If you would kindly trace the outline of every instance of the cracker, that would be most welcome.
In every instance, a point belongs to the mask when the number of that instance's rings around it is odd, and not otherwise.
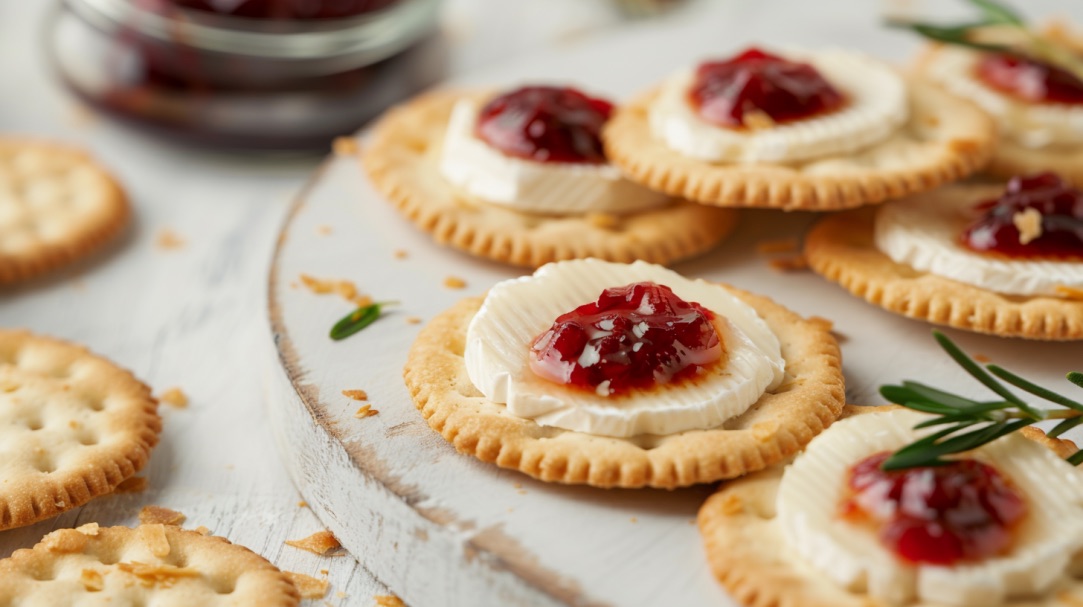
[[[308,575],[294,572],[285,572],[286,575],[299,592],[301,597],[305,599],[315,599],[325,597],[331,585],[328,580],[316,578]]]
[[[93,537],[68,528],[51,533],[32,549],[17,550],[10,558],[0,561],[0,605],[169,605],[291,607],[299,605],[300,595],[285,574],[258,555],[227,540],[173,527],[155,526],[99,528]],[[82,537],[80,543],[56,537]]]
[[[735,226],[737,215],[732,211],[708,208],[678,199],[663,207],[619,216],[601,224],[590,215],[551,216],[525,213],[485,202],[457,190],[440,176],[438,165],[442,139],[453,105],[464,94],[439,90],[388,112],[375,128],[371,142],[362,154],[362,162],[374,186],[416,225],[433,236],[436,241],[478,256],[525,267],[537,267],[553,261],[590,257],[625,263],[640,259],[661,265],[705,252],[725,238]]]
[[[112,491],[144,466],[161,430],[161,422],[150,389],[126,371],[79,346],[22,331],[0,330],[0,479],[0,530],[22,526],[52,517]]]
[[[1049,296],[1028,296],[1005,295],[917,270],[895,262],[878,250],[873,241],[874,211],[864,209],[828,216],[814,226],[806,237],[805,254],[811,268],[828,279],[838,283],[855,295],[894,313],[936,324],[1004,337],[1016,337],[1039,340],[1083,340],[1083,302]]]
[[[850,593],[792,556],[792,550],[787,546],[780,530],[774,523],[777,490],[785,467],[780,465],[725,484],[707,500],[700,510],[697,518],[711,571],[738,603],[752,607],[870,607],[883,605],[860,594]],[[1075,604],[1070,602],[1062,603],[1051,598],[1046,601],[1017,601],[1006,603],[1003,607],[1050,607]],[[1033,439],[1042,434],[1040,441],[1060,453],[1068,447],[1046,437],[1036,429],[1026,434]],[[875,412],[883,407],[847,406],[843,416]],[[1083,581],[1074,580],[1064,590],[1083,600]],[[911,603],[906,607],[935,607],[927,604]]]
[[[328,556],[332,553],[340,551],[342,546],[330,530],[323,530],[301,539],[297,540],[286,540],[286,545],[317,554],[323,556]]]
[[[20,139],[0,138],[0,285],[27,279],[86,257],[119,235],[129,222],[130,210],[125,194],[115,180],[87,154],[80,150],[56,144]]]
[[[607,154],[631,179],[655,190],[710,205],[805,210],[838,210],[876,203],[927,190],[968,175],[987,163],[997,136],[992,121],[977,106],[924,81],[909,77],[910,119],[887,139],[855,153],[791,163],[764,164],[713,163],[681,155],[653,136],[648,123],[648,110],[659,91],[651,90],[617,110],[602,132]]]
[[[1040,148],[1028,148],[1006,138],[1000,141],[993,156],[985,170],[989,175],[1006,180],[1019,175],[1048,171],[1052,171],[1079,187],[1083,187],[1083,146],[1051,146]]]
[[[419,334],[409,354],[403,376],[417,406],[431,427],[462,452],[548,482],[629,488],[648,487],[671,488],[735,477],[772,465],[797,452],[817,434],[833,422],[845,404],[838,346],[823,323],[806,320],[766,298],[730,288],[737,297],[755,308],[781,342],[787,377],[779,388],[767,394],[742,415],[715,429],[688,431],[670,435],[615,438],[540,426],[531,420],[508,415],[505,406],[487,401],[469,380],[463,357],[467,325],[482,304],[482,298],[467,298],[434,319]]]

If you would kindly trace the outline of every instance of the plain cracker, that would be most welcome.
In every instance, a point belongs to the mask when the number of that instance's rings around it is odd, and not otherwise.
[[[662,265],[705,252],[725,238],[736,224],[737,216],[733,210],[712,209],[678,199],[663,207],[619,216],[601,225],[590,215],[549,216],[525,213],[482,201],[455,189],[439,173],[438,162],[444,130],[453,107],[463,93],[441,91],[424,95],[407,104],[390,110],[375,128],[371,142],[362,155],[362,161],[374,186],[417,226],[433,235],[436,241],[482,257],[521,266],[536,267],[558,260],[591,257],[626,263],[639,259]]]
[[[844,392],[838,345],[822,323],[806,320],[766,298],[730,288],[732,293],[756,309],[780,339],[788,377],[781,387],[761,398],[749,411],[715,429],[691,431],[665,436],[640,436],[626,439],[598,436],[539,425],[530,420],[509,415],[505,406],[486,401],[469,380],[463,357],[467,325],[482,303],[480,298],[465,299],[430,322],[418,336],[410,352],[403,376],[417,406],[432,427],[460,451],[548,482],[629,488],[648,487],[671,488],[735,477],[765,467],[789,457],[835,420],[843,406]]]
[[[0,479],[0,529],[23,526],[52,517],[112,491],[144,466],[161,430],[161,422],[150,389],[125,370],[77,345],[20,331],[0,330]]]
[[[993,123],[975,104],[953,96],[931,84],[908,77],[910,100],[910,119],[887,139],[854,153],[792,163],[764,164],[715,163],[688,157],[673,150],[651,133],[648,117],[649,107],[659,92],[655,88],[618,109],[603,131],[607,154],[631,179],[658,191],[710,205],[805,210],[838,210],[876,203],[927,190],[967,175],[986,164],[997,138]]]

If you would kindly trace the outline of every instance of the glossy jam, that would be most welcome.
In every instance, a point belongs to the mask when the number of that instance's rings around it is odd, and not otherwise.
[[[262,19],[290,20],[333,19],[356,16],[380,10],[393,4],[399,0],[163,0],[183,8],[239,17]]]
[[[683,301],[666,286],[650,282],[642,282],[604,290],[597,301],[583,305],[558,317],[552,327],[537,337],[531,345],[530,367],[538,375],[547,380],[597,392],[603,395],[623,393],[633,389],[646,389],[692,376],[701,368],[720,360],[724,350],[712,321],[712,313],[696,303]]]
[[[985,84],[997,90],[1028,102],[1037,103],[1053,103],[1076,104],[1083,103],[1083,81],[1066,70],[1033,59],[1012,55],[996,53],[984,55],[977,66],[977,75]]]
[[[601,129],[613,111],[613,105],[605,100],[590,97],[572,88],[534,86],[521,88],[499,96],[489,102],[480,112],[476,133],[478,137],[505,154],[538,162],[552,162],[598,164],[606,162],[600,136]]]
[[[752,47],[733,58],[722,61],[702,63],[697,69],[694,82],[689,92],[690,100],[702,118],[716,125],[733,128],[751,126],[746,119],[749,114],[765,115],[777,124],[827,114],[845,105],[845,96],[822,77],[814,67],[808,64],[790,61]]]
[[[868,457],[851,468],[848,484],[849,496],[842,502],[842,514],[845,518],[869,523],[877,529],[882,543],[905,562],[948,566],[959,563],[976,561],[1006,552],[1012,545],[1015,529],[1028,512],[1027,504],[1018,490],[992,466],[970,459],[960,459],[946,466],[917,468],[886,472],[880,466],[891,455],[885,452]]]
[[[977,252],[992,253],[1019,259],[1083,260],[1083,193],[1054,174],[1049,172],[1028,176],[1016,177],[1009,181],[1005,191],[999,198],[979,203],[976,207],[982,214],[977,220],[965,229],[960,238],[964,246]],[[1020,240],[1020,231],[1013,218],[1028,209],[1034,209],[1041,214],[1042,235],[1024,244]]]

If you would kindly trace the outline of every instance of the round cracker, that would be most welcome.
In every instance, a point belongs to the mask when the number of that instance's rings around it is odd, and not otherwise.
[[[864,595],[849,592],[796,558],[775,522],[776,497],[785,467],[780,465],[725,484],[703,504],[697,518],[710,568],[715,577],[739,603],[749,607],[869,607],[883,605]],[[1061,592],[1071,592],[1076,601],[1083,600],[1083,580],[1073,580],[1068,587],[1040,603],[1033,600],[1007,602],[1003,607],[1066,607],[1078,603],[1058,598]],[[1061,454],[1074,447],[1070,442],[1047,438],[1040,430],[1034,429],[1024,434]],[[891,407],[869,407],[848,405],[842,416],[871,413]],[[936,607],[926,603],[912,603],[906,607]]]
[[[725,287],[759,313],[780,340],[786,365],[786,379],[780,387],[766,394],[745,413],[714,429],[689,431],[671,435],[616,438],[540,426],[533,421],[508,414],[505,406],[486,400],[471,383],[463,360],[467,326],[484,299],[467,298],[432,320],[416,338],[403,374],[415,403],[433,429],[442,434],[459,451],[547,482],[630,488],[651,487],[667,489],[739,476],[771,465],[794,454],[836,419],[844,404],[844,388],[839,349],[826,320],[804,319],[767,298]]]
[[[172,606],[294,607],[300,604],[300,595],[286,575],[260,556],[225,539],[165,525],[143,525],[137,528],[119,527],[101,528],[91,524],[75,529],[63,529],[50,533],[31,549],[18,550],[9,558],[0,561],[0,605],[54,605],[97,604]]]
[[[924,81],[908,77],[910,120],[884,141],[848,155],[833,156],[795,163],[763,164],[713,163],[681,155],[652,134],[647,113],[659,90],[651,90],[618,109],[603,131],[607,155],[632,179],[652,189],[705,204],[732,207],[751,207],[790,210],[839,210],[877,203],[930,189],[968,175],[986,163],[996,141],[994,124],[977,106]]]
[[[70,147],[35,141],[0,138],[0,285],[24,280],[83,258],[102,247],[120,233],[129,221],[130,209],[123,191],[114,179],[85,152]]]
[[[1083,301],[1047,296],[1025,296],[1005,295],[911,268],[893,261],[876,247],[873,238],[875,211],[863,209],[825,217],[812,228],[805,239],[805,256],[811,269],[828,279],[838,283],[855,295],[894,313],[940,325],[1005,337],[1062,341],[1083,339]],[[937,191],[940,196],[968,196],[977,201],[998,195],[1003,186],[957,185]]]
[[[706,252],[724,239],[735,227],[738,215],[731,210],[711,209],[678,199],[662,207],[624,214],[549,215],[526,213],[486,202],[461,191],[447,182],[439,172],[439,157],[446,126],[454,104],[466,94],[438,90],[389,111],[374,129],[371,142],[363,151],[362,162],[374,186],[408,218],[437,241],[480,257],[520,266],[537,267],[553,261],[592,257],[618,262],[629,262],[639,259],[653,263],[665,264]]]
[[[144,466],[161,430],[161,422],[150,389],[125,370],[77,345],[20,331],[0,330],[0,479],[0,530],[23,526],[52,517],[109,492]]]

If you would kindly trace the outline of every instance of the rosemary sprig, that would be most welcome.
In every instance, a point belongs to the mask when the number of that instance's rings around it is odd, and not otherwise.
[[[329,334],[332,340],[342,340],[360,331],[370,325],[382,316],[384,306],[397,305],[397,301],[376,302],[365,306],[359,307],[355,310],[338,321],[331,329]]]
[[[932,418],[917,425],[915,429],[944,427],[898,450],[882,464],[883,470],[896,470],[913,467],[945,465],[951,461],[944,457],[972,450],[1006,435],[1041,421],[1053,419],[1062,420],[1047,433],[1053,439],[1083,423],[1083,403],[1033,383],[995,364],[988,365],[984,368],[966,354],[942,332],[933,331],[934,338],[952,359],[999,398],[988,401],[977,401],[937,389],[917,382],[905,381],[900,385],[885,385],[880,388],[881,394],[890,401],[911,409],[931,414]],[[1062,407],[1049,409],[1034,407],[1012,391],[1009,385]],[[1070,372],[1066,378],[1073,384],[1083,388],[1083,372]],[[1083,464],[1083,449],[1066,460],[1074,465]]]
[[[926,38],[947,44],[962,46],[984,51],[1006,53],[1035,59],[1064,69],[1083,81],[1083,60],[1075,52],[1047,36],[1043,36],[1027,26],[1023,17],[1012,9],[993,0],[966,0],[980,10],[980,19],[969,23],[954,25],[944,25],[895,19],[888,19],[886,26],[912,30]]]

